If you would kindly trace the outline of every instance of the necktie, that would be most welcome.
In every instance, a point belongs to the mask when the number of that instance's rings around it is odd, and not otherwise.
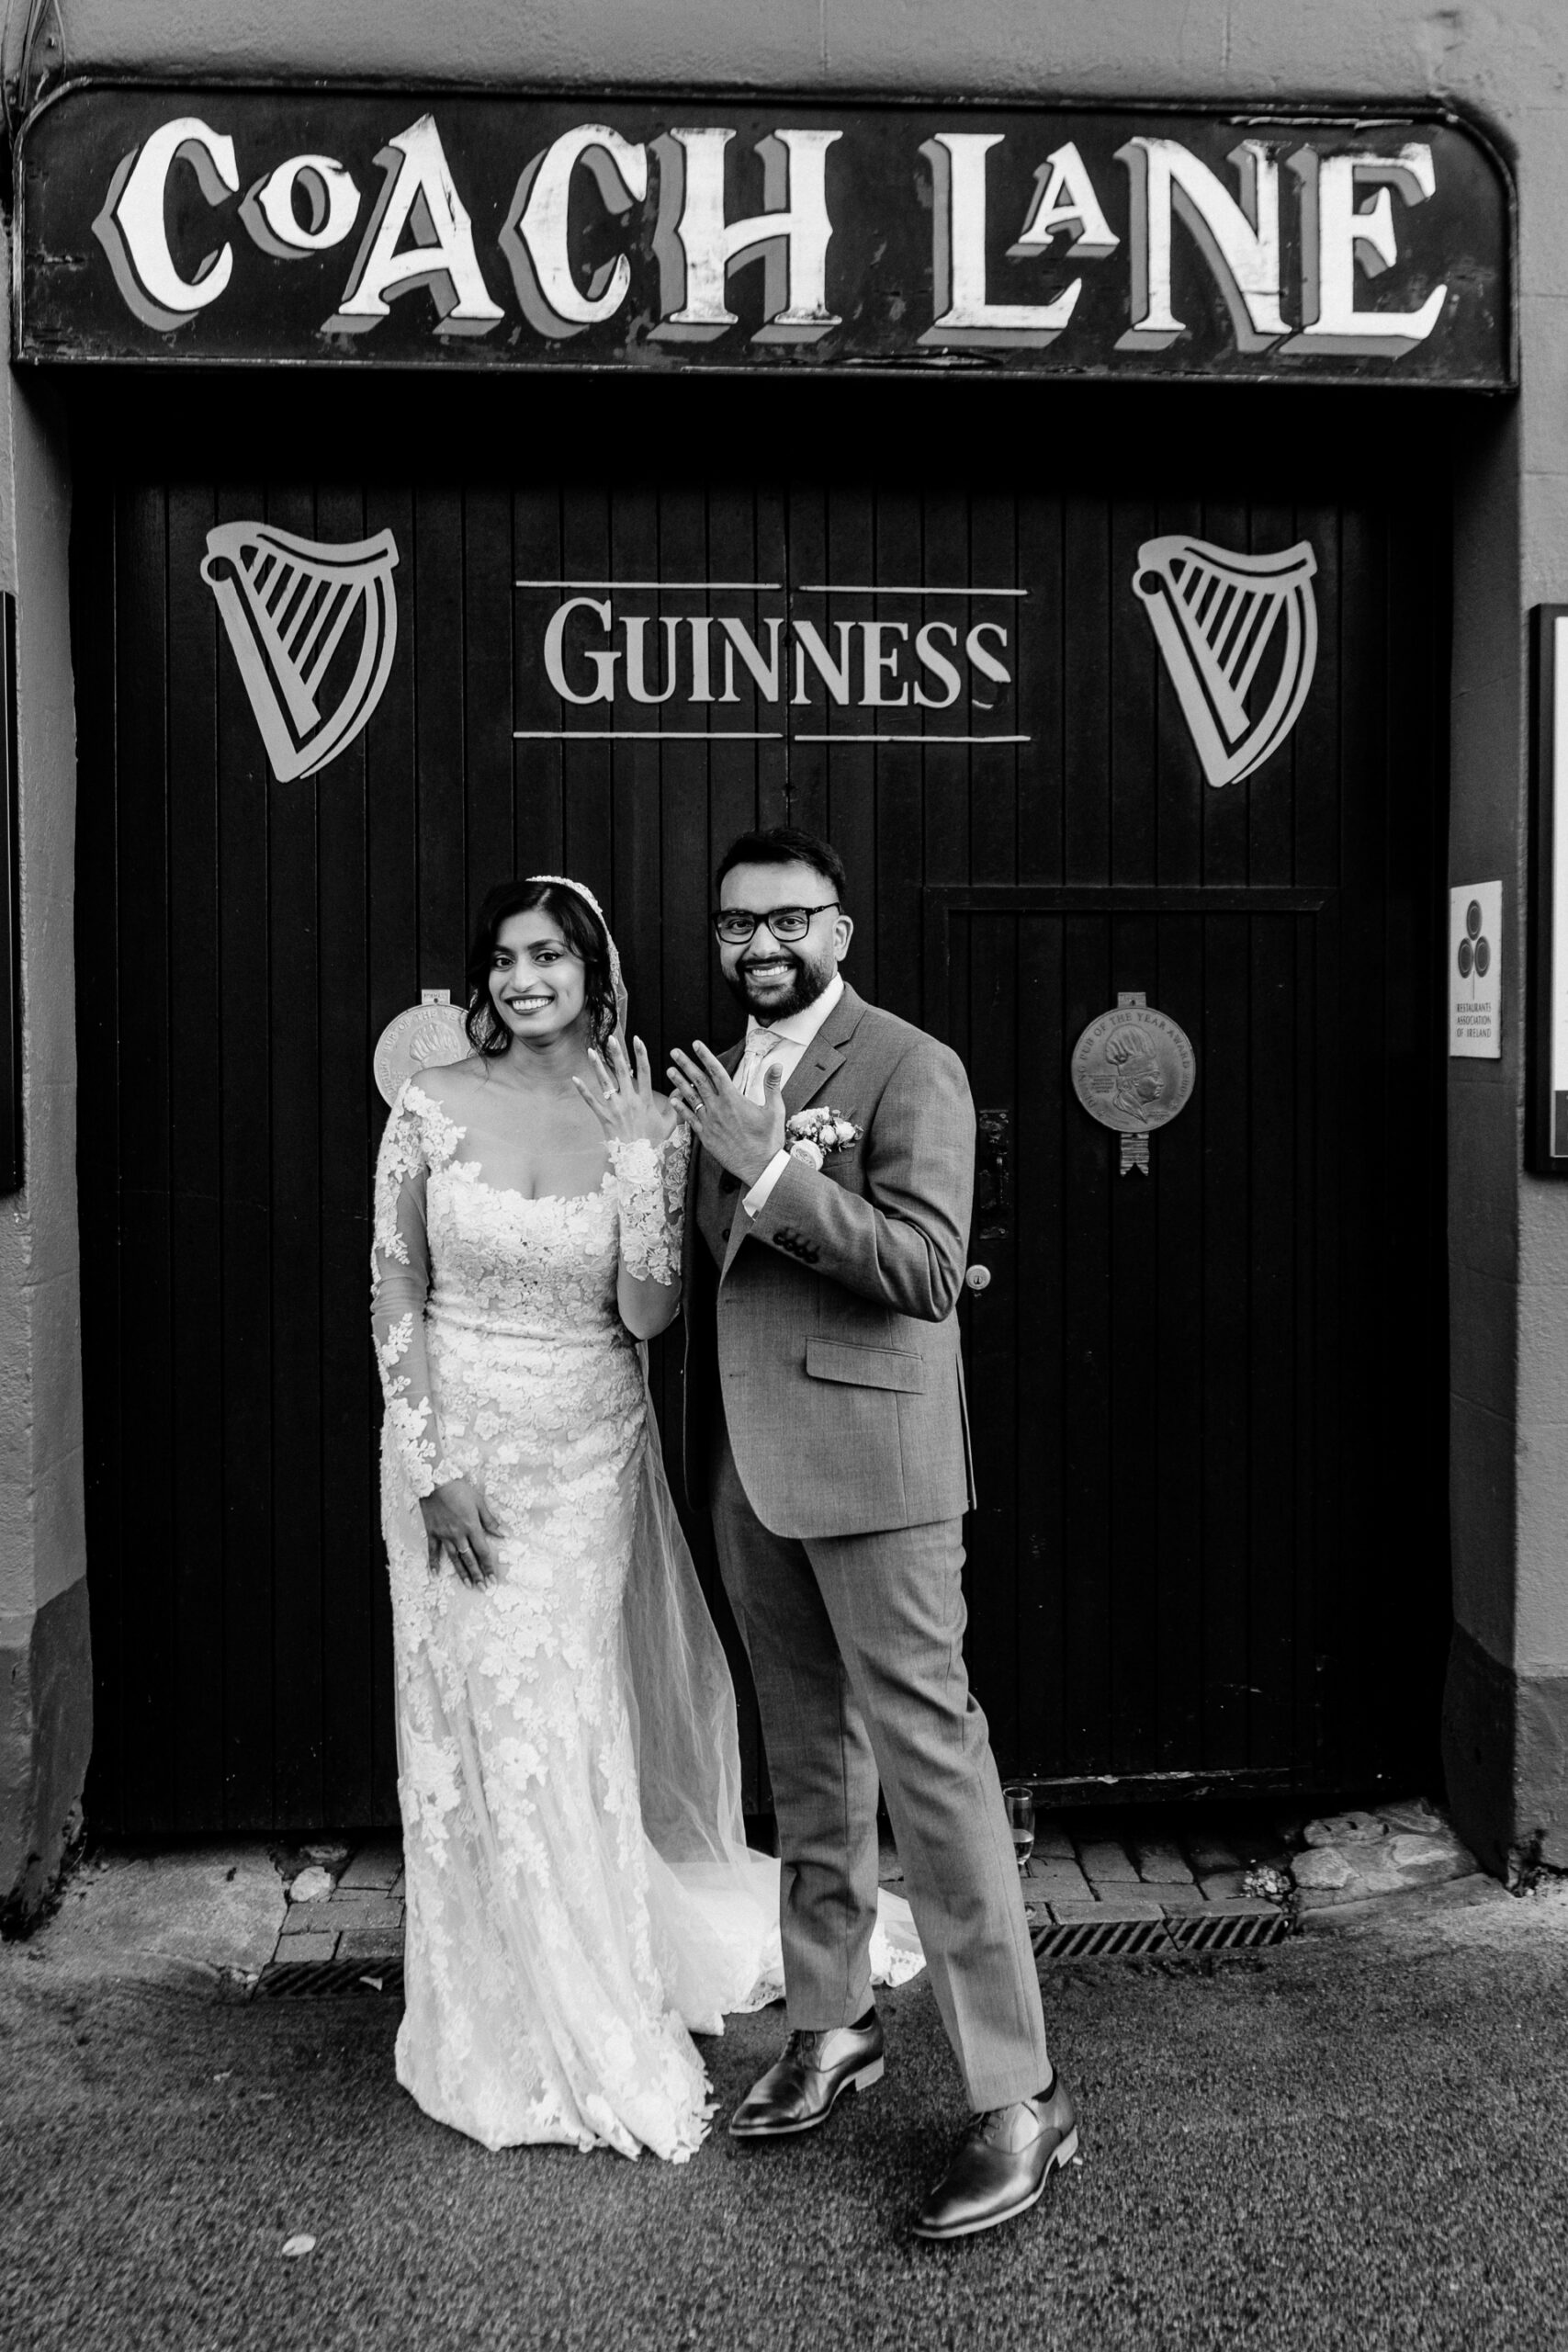
[[[764,1075],[769,1065],[783,1049],[785,1041],[765,1027],[755,1027],[749,1033],[739,1082],[741,1092],[751,1102],[761,1103],[765,1100]]]

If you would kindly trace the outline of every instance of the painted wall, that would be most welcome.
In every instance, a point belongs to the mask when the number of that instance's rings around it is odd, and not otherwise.
[[[1500,0],[1497,6],[1423,6],[1413,0],[1315,0],[1311,9],[1275,0],[984,0],[960,10],[944,0],[664,0],[655,7],[626,0],[54,0],[67,70],[349,75],[449,81],[719,84],[1027,95],[1386,99],[1444,94],[1505,119],[1554,112],[1565,32],[1558,0]]]
[[[1568,17],[1560,0],[1426,6],[1413,0],[980,0],[960,11],[944,0],[52,0],[31,62],[78,73],[405,78],[412,82],[723,84],[1066,96],[1454,104],[1480,120],[1507,153],[1518,175],[1522,400],[1483,419],[1460,466],[1456,532],[1452,876],[1505,878],[1512,974],[1521,973],[1526,787],[1522,613],[1536,601],[1568,600]],[[1530,1844],[1568,1865],[1568,1189],[1521,1176],[1521,1038],[1517,1010],[1508,1017],[1503,1062],[1455,1064],[1450,1101],[1455,1650],[1449,1693],[1447,1759],[1463,1826],[1495,1866]],[[20,1428],[58,1427],[57,1453],[73,1446],[75,1403],[59,1345],[0,1396],[0,1462],[12,1463]],[[62,869],[48,861],[28,876],[29,973],[69,953]],[[25,417],[9,546],[28,500],[52,513],[60,493],[47,441]],[[24,1260],[9,1234],[0,1253],[0,1315],[9,1315]],[[45,1582],[74,1581],[68,1512]],[[64,1227],[44,1237],[40,1204],[37,1265],[59,1268]],[[41,652],[30,673],[24,624],[24,690],[48,696]],[[63,1070],[58,1046],[40,1033],[34,1066]],[[41,519],[24,560],[54,560]],[[33,1000],[40,1023],[67,1018],[46,994]]]
[[[47,386],[24,386],[6,370],[0,378],[0,587],[17,593],[26,1175],[23,1192],[0,1202],[0,1920],[31,1909],[50,1883],[72,1829],[91,1741],[91,1679],[85,1577],[75,1143],[73,901],[75,773],[67,570],[70,485]]]

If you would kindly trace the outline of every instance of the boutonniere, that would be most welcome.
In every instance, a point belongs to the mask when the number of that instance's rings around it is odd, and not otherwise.
[[[817,1106],[794,1114],[785,1123],[785,1143],[790,1155],[820,1170],[827,1157],[841,1154],[860,1140],[863,1130],[829,1106]]]

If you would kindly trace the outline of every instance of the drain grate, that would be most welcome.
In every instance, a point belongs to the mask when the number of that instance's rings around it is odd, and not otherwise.
[[[336,1961],[319,1962],[271,1962],[260,1973],[253,1998],[313,1998],[344,1995],[401,1996],[403,1992],[403,1962],[400,1959]]]
[[[1031,1939],[1038,1960],[1055,1961],[1261,1949],[1285,1941],[1291,1924],[1280,1911],[1263,1913],[1220,1912],[1151,1918],[1094,1920],[1037,1927]]]
[[[1213,1912],[1159,1918],[1109,1918],[1058,1925],[1044,1923],[1032,1930],[1032,1949],[1038,1961],[1059,1961],[1257,1950],[1280,1944],[1290,1936],[1290,1923],[1281,1912],[1262,1913]],[[403,1992],[403,1962],[398,1959],[303,1962],[274,1962],[261,1972],[253,1998],[293,1999],[375,1995],[401,1998]]]

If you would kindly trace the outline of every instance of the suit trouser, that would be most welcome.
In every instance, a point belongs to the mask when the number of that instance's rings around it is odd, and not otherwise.
[[[782,1937],[790,2026],[818,2030],[855,2022],[870,2001],[869,1942],[875,1921],[878,1876],[877,1796],[880,1779],[941,2015],[976,2109],[998,2107],[1039,2092],[1050,2076],[1038,1979],[986,1719],[970,1691],[964,1660],[961,1521],[849,1537],[787,1539],[764,1528],[747,1499],[721,1420],[715,1421],[710,1496],[721,1569],[756,1683],[779,1830]]]

